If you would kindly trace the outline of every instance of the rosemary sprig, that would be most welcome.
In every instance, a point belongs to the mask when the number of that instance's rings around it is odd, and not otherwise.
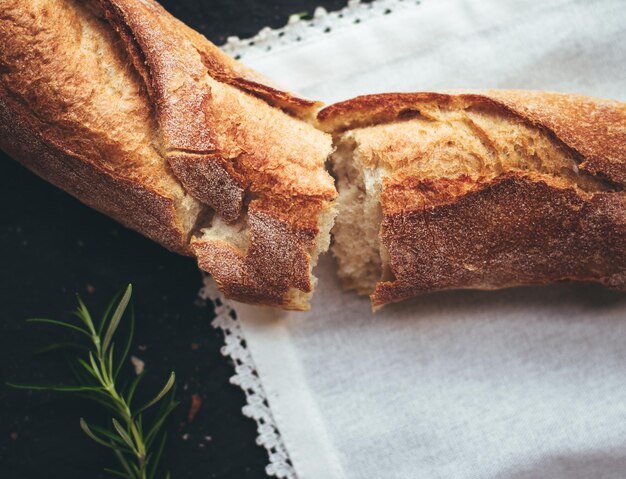
[[[132,343],[135,322],[134,309],[131,304],[129,318],[129,330],[119,354],[115,353],[114,337],[130,302],[133,287],[129,284],[123,293],[112,300],[96,326],[87,308],[78,295],[78,309],[73,314],[80,321],[72,322],[36,318],[27,321],[65,328],[89,339],[87,347],[81,344],[71,343],[49,346],[46,350],[70,347],[88,352],[81,357],[70,358],[70,367],[77,381],[77,385],[34,385],[8,384],[14,388],[77,393],[98,403],[111,413],[111,421],[107,428],[88,424],[84,418],[80,418],[80,428],[94,441],[112,450],[121,469],[106,469],[110,474],[127,479],[157,479],[158,466],[166,441],[166,435],[162,428],[167,418],[179,403],[174,400],[175,384],[175,373],[171,373],[166,383],[150,401],[134,410],[132,401],[136,390],[144,376],[145,371],[140,374],[125,388],[120,388],[115,381],[128,356]],[[150,425],[144,423],[144,412],[157,404],[161,404]],[[167,473],[165,479],[171,476]]]

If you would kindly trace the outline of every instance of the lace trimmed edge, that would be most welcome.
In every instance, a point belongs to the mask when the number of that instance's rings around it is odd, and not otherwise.
[[[235,310],[219,291],[216,284],[210,276],[206,275],[203,281],[204,285],[199,292],[200,298],[210,301],[214,305],[215,315],[211,325],[216,329],[220,329],[224,335],[224,345],[221,349],[221,354],[233,360],[235,373],[230,379],[230,383],[242,389],[246,397],[246,404],[242,409],[242,413],[256,422],[258,435],[255,443],[267,450],[269,462],[265,469],[268,476],[272,476],[282,479],[297,479],[295,471],[281,437],[266,398],[267,398],[253,360],[247,348],[242,328],[238,322]]]
[[[256,422],[258,435],[255,443],[267,450],[269,462],[265,469],[266,475],[283,479],[297,479],[297,475],[270,409],[265,392],[251,355],[247,348],[243,331],[237,320],[237,315],[234,307],[219,291],[211,276],[205,275],[199,294],[201,299],[211,301],[215,310],[215,317],[212,323],[213,328],[223,331],[225,344],[221,349],[221,354],[234,362],[235,373],[229,381],[243,390],[246,397],[246,404],[242,409],[242,413]],[[298,42],[306,41],[383,15],[387,15],[421,3],[423,0],[376,0],[366,3],[359,0],[348,0],[347,6],[341,10],[329,12],[322,7],[316,8],[311,19],[306,19],[298,14],[292,15],[284,27],[277,29],[265,27],[254,37],[247,39],[231,36],[220,48],[235,59],[245,58],[249,60]]]
[[[251,38],[244,39],[234,36],[228,37],[226,43],[221,46],[222,50],[237,59],[245,58],[249,59],[263,55],[270,51],[291,45],[294,43],[312,39],[382,15],[387,15],[422,2],[422,0],[376,0],[366,3],[361,0],[348,0],[347,6],[340,10],[329,12],[322,7],[316,7],[311,19],[303,18],[303,14],[295,14],[290,16],[287,25],[281,28],[275,29],[268,27],[261,29],[258,34]]]

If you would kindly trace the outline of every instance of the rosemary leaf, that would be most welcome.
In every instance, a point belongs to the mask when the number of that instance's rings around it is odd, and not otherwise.
[[[118,327],[124,312],[130,300],[132,293],[132,286],[133,285],[129,284],[126,289],[113,314],[111,317],[102,345],[103,349],[106,351],[117,328]]]
[[[113,376],[114,380],[118,376],[120,371],[128,356],[132,343],[132,339],[134,335],[135,320],[135,316],[134,305],[132,304],[130,305],[129,326],[129,331],[126,338],[126,341],[117,365],[114,371]]]
[[[54,343],[38,349],[34,351],[34,355],[40,355],[59,350],[74,349],[79,349],[85,351],[89,349],[83,345],[75,343],[69,342],[65,342],[61,343]]]
[[[114,307],[119,301],[122,291],[118,291],[112,299],[108,304],[104,312],[101,316],[98,327],[98,336],[101,336],[110,314]]]
[[[101,373],[101,365],[97,364],[93,352],[89,351],[89,358],[91,367],[91,371],[92,371],[94,376],[101,384],[106,385],[107,383],[103,377]]]
[[[85,432],[86,435],[96,442],[104,446],[109,448],[113,448],[112,444],[108,443],[102,439],[96,436],[91,430],[84,418],[80,418],[80,425],[81,429]]]
[[[63,327],[68,328],[80,332],[86,336],[91,337],[90,333],[81,328],[70,323],[65,322],[56,320],[41,318],[31,318],[26,320],[27,322],[38,323],[45,323]]]
[[[127,448],[126,443],[118,436],[104,428],[91,424],[93,425],[89,426],[92,431],[99,434],[116,443],[123,448]]]
[[[132,440],[128,434],[121,425],[114,417],[112,420],[113,425],[121,438],[122,438],[129,448],[135,452],[137,452],[135,445]]]
[[[108,362],[106,371],[107,375],[107,381],[113,383],[114,379],[114,370],[115,370],[113,361],[114,347],[115,343],[112,342],[108,353]]]
[[[168,380],[164,386],[161,390],[154,398],[139,409],[138,412],[139,413],[149,408],[158,402],[162,397],[166,395],[173,386],[175,382],[175,374],[172,370],[168,379]]]
[[[77,358],[78,363],[88,372],[90,376],[97,379],[97,372],[93,369],[91,365],[87,363],[84,359],[80,358]]]
[[[79,295],[77,293],[76,297],[79,304],[78,310],[75,313],[76,316],[83,321],[88,328],[91,334],[94,336],[96,335],[95,329],[89,312],[86,306]]]
[[[101,391],[102,388],[91,386],[77,386],[55,385],[27,384],[23,384],[5,383],[9,386],[17,389],[34,390],[43,390],[61,392],[89,392]]]

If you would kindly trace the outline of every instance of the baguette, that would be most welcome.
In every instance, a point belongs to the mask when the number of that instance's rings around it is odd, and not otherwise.
[[[363,96],[327,107],[318,114],[320,127],[334,134],[337,148],[331,159],[339,191],[333,250],[344,286],[370,295],[374,308],[427,292],[460,288],[492,289],[517,285],[567,281],[597,282],[618,290],[626,290],[626,104],[558,93],[518,91],[487,91],[483,92],[394,94]]]
[[[294,309],[306,309],[314,281],[311,271],[319,253],[328,247],[336,193],[332,178],[323,167],[331,148],[331,137],[308,124],[319,104],[281,91],[257,74],[227,57],[206,39],[178,21],[152,0],[5,0],[0,23],[0,147],[37,174],[91,206],[178,253],[196,255],[200,267],[212,274],[226,295],[242,301]]]
[[[374,308],[427,292],[457,288],[487,289],[562,281],[591,281],[626,291],[626,106],[620,103],[570,95],[542,92],[502,91],[370,95],[335,104],[318,112],[320,104],[278,89],[259,74],[234,61],[199,34],[172,17],[153,0],[6,0],[0,25],[0,147],[31,170],[96,209],[178,253],[195,256],[201,268],[213,275],[225,296],[245,302],[299,310],[306,309],[315,281],[312,271],[319,255],[329,247],[337,193],[324,164],[330,155],[339,191],[333,250],[344,286],[371,296]]]

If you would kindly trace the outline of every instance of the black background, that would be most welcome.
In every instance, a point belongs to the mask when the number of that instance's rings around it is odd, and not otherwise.
[[[35,176],[0,152],[0,463],[0,479],[109,477],[100,471],[112,463],[108,451],[87,439],[79,428],[78,420],[81,416],[98,421],[98,409],[85,400],[61,393],[13,391],[4,385],[5,381],[41,383],[69,380],[64,360],[59,354],[33,355],[37,348],[66,338],[53,328],[23,322],[28,317],[64,318],[75,306],[74,292],[81,294],[92,311],[99,313],[114,293],[130,281],[134,287],[134,302],[138,317],[133,354],[145,360],[148,376],[144,389],[155,393],[172,368],[178,376],[178,397],[182,402],[169,425],[169,440],[164,459],[174,478],[265,478],[266,451],[255,444],[256,424],[240,414],[245,399],[242,391],[229,383],[233,365],[219,354],[223,334],[211,328],[212,307],[196,300],[203,279],[193,260],[174,255],[84,205]],[[345,6],[345,0],[169,0],[161,2],[173,13],[220,45],[229,34],[249,38],[264,26],[283,27],[290,13],[312,11],[319,4],[331,10]],[[192,394],[200,394],[203,405],[191,425],[186,420]]]

